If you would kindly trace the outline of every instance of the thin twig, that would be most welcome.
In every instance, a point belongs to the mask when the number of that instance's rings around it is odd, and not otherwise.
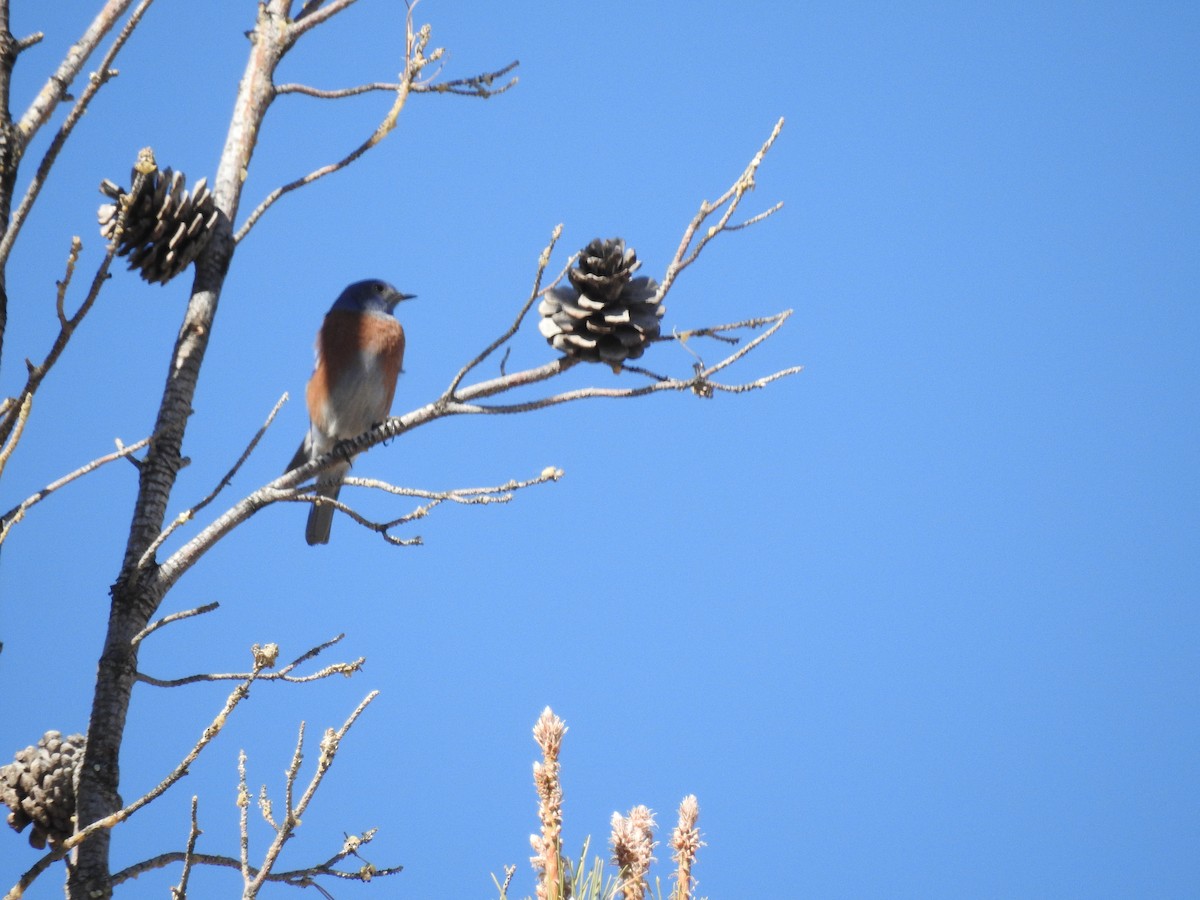
[[[44,33],[39,31],[17,41],[14,49],[18,55],[22,52],[41,42],[44,38]]]
[[[0,545],[4,542],[13,526],[22,520],[29,509],[66,485],[104,465],[115,460],[128,457],[147,445],[151,439],[147,437],[127,446],[121,445],[118,450],[94,460],[49,484],[0,517]],[[4,453],[11,452],[11,447],[19,437],[17,433],[6,447]],[[26,394],[24,403],[27,407],[32,401],[32,395]],[[4,462],[3,454],[0,454],[0,472]]]
[[[751,352],[758,346],[773,336],[794,312],[789,309],[773,317],[755,320],[743,327],[756,328],[766,324],[771,324],[768,329],[741,347],[735,352],[716,364],[702,371],[705,378],[733,364]]]
[[[161,618],[150,624],[135,636],[131,642],[136,648],[142,640],[162,627],[181,620],[209,613],[219,608],[220,603],[215,601],[199,607],[170,614]]]
[[[402,87],[387,114],[369,138],[337,162],[323,166],[298,179],[275,189],[256,207],[233,237],[236,243],[242,241],[266,211],[284,195],[314,182],[325,176],[345,168],[383,140],[394,128],[400,112],[405,104],[408,94],[407,87]]]
[[[729,385],[716,382],[707,382],[708,386],[714,390],[729,393],[738,394],[762,388],[779,379],[800,373],[804,370],[804,366],[793,366],[743,384]]]
[[[659,299],[665,296],[679,274],[694,262],[707,244],[721,232],[740,229],[764,219],[782,207],[782,202],[739,225],[731,227],[727,224],[746,193],[754,189],[756,171],[780,134],[784,121],[780,117],[767,139],[738,179],[714,202],[702,201],[699,211],[689,224],[659,287]],[[717,223],[708,227],[693,248],[692,242],[701,225],[714,213],[725,207]]]
[[[478,97],[486,99],[506,92],[518,83],[518,78],[515,76],[499,87],[492,89],[492,84],[498,79],[506,75],[519,65],[519,60],[515,60],[500,69],[471,77],[442,82],[416,82],[412,87],[413,93],[439,93]]]
[[[487,99],[509,90],[519,82],[515,76],[499,88],[490,88],[495,80],[509,73],[519,65],[519,60],[515,60],[499,70],[465,78],[438,83],[414,82],[411,87],[412,93],[443,93]],[[278,95],[294,93],[318,99],[341,99],[373,92],[397,92],[401,86],[399,82],[371,82],[350,87],[335,89],[321,89],[298,83],[286,83],[277,86],[275,90]]]
[[[277,95],[296,93],[320,99],[339,99],[371,92],[397,92],[400,88],[400,83],[382,82],[374,82],[348,88],[324,90],[297,83],[287,83],[276,86],[275,91]]]
[[[315,2],[310,1],[301,8],[300,13],[290,27],[293,34],[296,38],[351,6],[357,0],[334,0],[325,6],[320,6],[319,0]]]
[[[59,333],[42,363],[37,365],[27,362],[28,373],[26,383],[21,392],[21,396],[32,396],[66,347],[76,329],[95,303],[102,287],[109,277],[108,273],[124,231],[129,208],[128,204],[120,204],[112,235],[106,249],[106,254],[94,276],[88,293],[76,313],[64,322],[62,304],[65,284],[59,283],[56,304],[60,325]],[[69,282],[82,245],[78,237],[73,237],[64,282]],[[131,188],[131,197],[140,191],[147,174],[138,170]],[[0,442],[6,440],[12,425],[11,413],[0,424]]]
[[[183,865],[179,885],[171,888],[172,897],[176,900],[186,900],[187,887],[192,867],[195,861],[195,849],[197,840],[200,833],[197,817],[198,797],[194,795],[191,804],[190,826],[188,839],[183,857]]]
[[[537,477],[524,480],[511,480],[501,485],[475,488],[462,488],[439,492],[396,486],[380,480],[354,477],[349,477],[344,480],[344,484],[378,490],[395,495],[440,501],[447,501],[466,505],[483,504],[507,501],[514,491],[560,479],[563,474],[562,470],[552,467],[546,467]]]
[[[291,683],[306,683],[324,679],[336,674],[348,677],[361,670],[366,660],[362,657],[350,662],[341,662],[332,664],[312,674],[294,677],[291,673],[298,667],[344,639],[344,632],[308,650],[277,671],[271,672],[262,672],[256,676],[258,681],[281,681]],[[173,679],[160,679],[138,672],[135,676],[137,681],[159,687],[175,687],[196,683],[235,680],[242,680],[249,677],[249,673],[205,673]],[[196,614],[195,610],[188,614]]]
[[[401,80],[397,85],[392,106],[370,136],[361,144],[340,160],[317,169],[302,177],[275,189],[253,210],[233,237],[238,244],[272,205],[284,195],[348,166],[386,138],[395,127],[400,113],[405,105],[413,82],[425,62],[419,56],[429,35],[414,36],[412,25],[412,8],[406,16],[406,44],[405,67]],[[350,5],[355,0],[334,0],[336,1],[309,14],[291,26],[295,35],[301,34]]]
[[[2,473],[5,467],[21,438],[32,406],[32,394],[26,394],[15,414],[15,425],[7,441],[0,450],[0,473]],[[0,541],[4,540],[3,535],[7,534],[9,518],[6,514],[4,532],[0,536]],[[11,410],[15,404],[11,404],[7,407]]]
[[[505,484],[491,487],[457,489],[439,492],[397,486],[380,480],[351,477],[345,479],[343,484],[377,490],[394,495],[428,499],[429,503],[419,506],[404,516],[385,522],[378,522],[367,518],[341,500],[319,499],[311,495],[297,495],[286,499],[293,502],[320,502],[328,504],[350,516],[356,523],[379,534],[389,543],[399,546],[413,546],[422,544],[421,537],[399,538],[389,533],[391,529],[423,518],[445,501],[465,505],[483,505],[511,502],[516,491],[563,478],[563,471],[552,466],[546,468],[535,478],[524,480],[511,480]]]
[[[334,866],[351,856],[355,856],[360,847],[367,844],[374,838],[376,831],[372,829],[363,834],[352,836],[345,841],[341,850],[326,861],[306,868],[268,874],[265,881],[276,883],[284,883],[299,887],[316,886],[311,880],[320,877],[340,878],[346,880],[368,881],[376,877],[384,877],[402,872],[402,866],[384,868],[364,867],[355,872],[335,869]],[[149,872],[184,860],[183,851],[171,851],[136,863],[114,874],[111,882],[115,886]],[[241,864],[239,860],[227,856],[208,854],[193,854],[193,865],[203,865],[240,870]],[[251,878],[258,874],[258,868],[247,864],[247,870]]]
[[[248,811],[250,800],[246,774],[246,765],[247,757],[244,749],[240,749],[238,759],[238,784],[237,805],[239,809],[240,847],[240,858],[239,867],[242,874],[244,886],[249,884],[252,876],[249,860]]]
[[[128,19],[91,77],[49,145],[17,209],[13,214],[8,230],[0,240],[0,268],[5,264],[22,226],[45,183],[54,164],[77,123],[81,120],[93,98],[106,83],[119,73],[110,67],[154,0],[141,0]]]
[[[287,775],[287,810],[273,841],[265,856],[258,874],[245,888],[243,895],[244,900],[253,900],[273,868],[284,845],[292,836],[336,755],[341,741],[365,709],[378,695],[378,691],[372,691],[356,708],[338,730],[329,729],[322,740],[316,770],[301,798],[293,806],[293,789],[302,756],[303,724],[300,730],[300,741]]]
[[[529,310],[542,292],[541,285],[544,274],[554,249],[562,233],[563,225],[560,223],[554,228],[549,242],[539,255],[533,286],[528,297],[509,328],[482,351],[473,359],[460,369],[444,392],[441,399],[445,401],[454,397],[459,386],[467,374],[491,355],[494,351],[512,338],[516,333]],[[575,257],[572,257],[551,286],[558,283],[566,274]]]
[[[105,34],[111,30],[132,0],[107,0],[78,41],[73,45],[56,70],[48,79],[21,118],[18,128],[25,141],[29,141],[50,117],[60,101],[66,96],[71,84]]]
[[[289,395],[285,392],[275,404],[264,423],[257,431],[238,459],[210,493],[197,504],[175,517],[170,523],[149,546],[138,563],[139,567],[147,565],[157,551],[175,530],[193,519],[197,513],[210,504],[232,481],[236,474],[252,453],[273,422]]]
[[[31,866],[8,893],[4,900],[20,900],[25,889],[49,866],[66,855],[93,835],[103,830],[111,829],[129,818],[142,808],[155,800],[186,775],[190,767],[201,753],[223,728],[232,712],[249,694],[249,687],[260,677],[257,668],[231,692],[222,709],[205,729],[198,741],[180,763],[156,786],[136,800],[119,810],[92,823],[65,839]]]
[[[293,816],[295,809],[294,797],[295,785],[303,759],[303,747],[306,728],[306,723],[301,721],[298,728],[297,742],[292,761],[286,773],[285,782],[285,814],[284,827],[295,827],[298,822]]]
[[[430,37],[429,26],[414,30],[413,13],[418,3],[408,2],[405,25],[406,35],[404,69],[398,82],[374,82],[341,89],[325,90],[297,83],[287,83],[273,87],[275,96],[294,93],[321,99],[337,99],[387,90],[395,95],[392,106],[370,137],[340,160],[313,170],[308,174],[273,190],[251,213],[235,234],[235,242],[240,242],[272,205],[285,195],[346,167],[382,141],[393,130],[410,93],[446,93],[487,98],[504,92],[517,84],[515,77],[499,88],[491,88],[494,82],[513,70],[519,63],[514,61],[498,70],[443,83],[418,80],[425,68],[442,57],[444,51],[439,48],[425,55]],[[305,5],[290,27],[290,40],[294,40],[312,28],[348,7],[355,0],[336,0],[324,7],[315,2]]]

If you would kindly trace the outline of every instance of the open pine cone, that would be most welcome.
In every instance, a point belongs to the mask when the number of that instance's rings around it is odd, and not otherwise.
[[[661,318],[666,310],[656,299],[658,283],[647,277],[631,277],[641,264],[632,248],[627,249],[622,238],[592,240],[583,250],[577,265],[568,271],[569,285],[558,286],[548,293],[538,306],[542,317],[538,328],[554,348],[570,356],[593,362],[605,362],[618,372],[624,360],[641,358],[647,344],[659,335]]]
[[[16,754],[14,762],[0,768],[0,801],[11,809],[6,821],[19,832],[32,823],[29,841],[34,848],[43,849],[47,843],[56,844],[70,836],[74,830],[75,800],[74,776],[85,746],[85,737],[79,733],[65,738],[57,731],[47,731],[36,746],[28,747]]]
[[[145,148],[130,176],[135,184],[140,171],[146,174],[136,197],[108,179],[101,182],[100,191],[115,201],[99,207],[98,216],[102,236],[107,240],[113,240],[121,206],[127,205],[128,209],[118,247],[118,255],[129,257],[129,269],[138,269],[145,281],[164,284],[185,269],[199,254],[209,239],[218,216],[213,195],[207,190],[206,179],[200,178],[189,195],[184,174],[170,169],[158,170],[152,151]]]

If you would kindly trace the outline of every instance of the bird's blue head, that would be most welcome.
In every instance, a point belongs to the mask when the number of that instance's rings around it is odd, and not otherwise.
[[[352,283],[344,290],[332,306],[331,311],[341,311],[367,313],[391,314],[398,303],[412,298],[416,295],[400,293],[393,285],[381,280],[371,279]]]

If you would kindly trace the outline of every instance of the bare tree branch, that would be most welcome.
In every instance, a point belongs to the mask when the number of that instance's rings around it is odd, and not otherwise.
[[[287,17],[290,0],[265,0],[257,5],[254,31],[213,184],[212,196],[219,214],[210,237],[195,263],[193,287],[169,361],[153,432],[155,436],[140,467],[138,491],[121,566],[110,591],[112,599],[103,648],[99,658],[86,745],[76,792],[77,836],[98,823],[111,822],[119,805],[119,758],[137,664],[137,649],[132,641],[148,624],[164,598],[136,564],[162,531],[168,506],[184,459],[182,449],[202,366],[234,248],[231,223],[236,219],[245,180],[267,110],[272,102],[274,72],[292,44]],[[68,869],[67,893],[74,900],[105,900],[112,895],[108,832],[102,829],[89,832],[95,838],[82,844]]]
[[[285,195],[346,167],[383,141],[393,131],[410,92],[443,93],[488,97],[504,92],[517,83],[515,78],[500,88],[492,89],[491,85],[518,65],[517,60],[497,71],[436,85],[417,80],[423,70],[444,55],[441,48],[434,49],[429,56],[425,55],[431,33],[428,24],[414,31],[413,12],[417,4],[411,1],[406,16],[406,37],[404,70],[398,83],[376,82],[346,89],[326,91],[300,84],[290,83],[273,87],[275,95],[296,93],[323,99],[336,99],[376,91],[389,91],[395,94],[392,106],[370,136],[362,143],[339,160],[316,169],[303,176],[275,189],[262,200],[236,232],[234,239],[239,244],[271,206]],[[354,0],[336,1],[324,7],[314,3],[306,5],[290,28],[292,40],[349,6]]]
[[[372,829],[360,835],[348,836],[339,852],[323,862],[306,868],[267,874],[265,882],[282,883],[298,887],[317,887],[315,880],[320,877],[340,878],[344,880],[369,881],[373,878],[394,875],[403,870],[402,866],[378,868],[366,862],[358,871],[337,870],[335,866],[351,856],[359,856],[359,849],[373,840],[377,830]],[[113,875],[114,886],[143,874],[185,860],[185,852],[173,851],[139,862]],[[240,870],[242,865],[239,860],[226,856],[207,854],[193,854],[192,859],[193,866],[202,865]],[[246,868],[251,879],[258,874],[258,869],[248,864]]]
[[[327,503],[351,517],[356,523],[379,534],[389,543],[399,546],[415,546],[423,543],[421,537],[400,538],[388,533],[394,528],[423,518],[444,502],[451,502],[463,505],[482,505],[511,502],[516,491],[561,479],[563,471],[555,467],[546,467],[537,477],[523,481],[513,480],[499,486],[460,489],[438,492],[396,486],[379,480],[347,477],[342,484],[377,490],[393,495],[423,498],[432,501],[416,508],[408,514],[386,522],[377,522],[367,518],[342,501],[306,494],[297,495],[287,499],[297,502]]]
[[[52,482],[0,517],[0,546],[4,543],[12,527],[21,521],[29,509],[69,483],[117,459],[126,458],[149,444],[151,438],[144,438],[126,447],[118,442],[118,450],[94,460]],[[0,472],[2,472],[8,455],[20,436],[20,431],[16,431],[0,455]],[[26,407],[32,403],[32,395],[26,393],[24,403]],[[23,425],[23,417],[19,424]]]
[[[70,49],[55,72],[45,84],[19,121],[14,121],[10,103],[10,92],[13,69],[20,53],[42,40],[42,33],[37,33],[20,40],[15,40],[9,29],[9,2],[4,0],[0,4],[0,243],[10,247],[13,238],[10,221],[17,174],[27,146],[67,93],[72,82],[91,54],[132,0],[109,0],[97,14],[82,37]],[[0,358],[2,358],[8,315],[6,265],[8,249],[0,259]]]
[[[250,795],[247,782],[246,769],[247,756],[245,750],[240,749],[238,759],[238,784],[237,805],[239,809],[239,868],[241,872],[244,884],[248,884],[252,877],[249,856],[248,812],[250,801]]]
[[[157,590],[165,591],[225,535],[262,508],[277,502],[317,502],[311,495],[298,487],[342,454],[355,455],[417,427],[448,416],[468,414],[507,414],[527,412],[576,401],[601,398],[633,398],[666,391],[689,391],[706,398],[716,391],[739,393],[764,387],[772,382],[803,370],[798,365],[736,386],[710,382],[708,374],[726,367],[734,356],[739,358],[759,344],[757,339],[709,369],[698,368],[687,378],[666,377],[651,384],[625,388],[582,388],[514,404],[485,405],[474,401],[561,376],[578,362],[565,356],[534,368],[505,375],[459,389],[455,401],[442,398],[406,414],[392,418],[360,436],[345,442],[341,449],[301,466],[265,485],[234,505],[156,568]],[[383,533],[396,523],[375,523],[361,516],[344,503],[323,498],[320,502],[331,503],[365,527]],[[389,543],[400,546],[419,545],[419,539],[403,539],[384,534]],[[753,321],[780,324],[792,314],[788,311]],[[730,325],[699,329],[718,332],[735,326]]]
[[[64,279],[57,284],[56,309],[61,329],[42,363],[35,365],[27,361],[28,378],[19,396],[33,396],[68,344],[74,332],[95,303],[103,286],[109,277],[108,272],[124,232],[129,206],[120,204],[111,240],[107,246],[105,255],[93,278],[89,292],[74,315],[67,317],[64,311],[65,295],[73,276],[82,245],[79,237],[73,237],[68,257]],[[6,439],[12,426],[12,415],[0,420],[0,443]],[[132,195],[140,191],[147,174],[139,168],[133,180]]]
[[[201,753],[222,730],[232,712],[249,694],[249,688],[259,677],[262,664],[261,659],[256,659],[255,669],[232,691],[221,710],[205,729],[197,742],[180,763],[156,786],[133,802],[110,814],[89,824],[61,842],[26,871],[16,885],[5,895],[5,900],[19,900],[26,888],[48,867],[97,834],[107,832],[159,797],[182,778]]]
[[[192,867],[195,862],[195,849],[197,840],[200,834],[197,817],[198,797],[194,795],[192,799],[191,806],[189,836],[183,856],[183,865],[179,884],[171,888],[171,893],[174,900],[186,900],[187,886]]]
[[[412,26],[412,8],[410,7],[406,19],[406,46],[405,69],[401,82],[397,85],[395,98],[391,107],[380,123],[366,140],[339,161],[319,168],[302,177],[275,189],[250,214],[234,236],[235,243],[240,243],[269,208],[284,195],[346,167],[379,143],[394,129],[400,113],[404,106],[413,80],[420,69],[415,55],[416,43]],[[293,39],[349,6],[355,0],[336,0],[328,5],[315,10],[292,26]],[[424,39],[429,40],[426,33]]]
[[[486,99],[508,91],[518,83],[516,75],[496,89],[491,86],[498,80],[512,71],[520,64],[518,59],[497,70],[466,78],[442,82],[427,81],[414,83],[411,90],[415,93],[434,93],[476,97]]]
[[[165,616],[150,624],[135,636],[132,642],[135,646],[140,644],[144,639],[162,627],[189,618],[205,614],[216,610],[220,604],[215,601],[196,608],[182,611]]]
[[[376,690],[366,696],[337,731],[328,728],[321,742],[316,770],[299,800],[294,801],[294,790],[303,756],[302,751],[304,728],[302,723],[295,753],[288,771],[285,785],[286,805],[284,817],[256,875],[246,886],[243,895],[244,900],[253,900],[270,874],[286,841],[292,837],[315,793],[336,756],[340,743],[361,714],[378,695]]]
[[[371,92],[384,92],[395,93],[399,91],[401,87],[400,83],[382,82],[374,82],[348,88],[324,90],[297,83],[286,83],[276,86],[275,90],[277,95],[296,93],[319,99],[339,99]]]
[[[18,53],[22,52],[41,42],[45,36],[43,32],[35,32],[25,38],[18,40],[16,45],[16,49]]]
[[[333,0],[325,6],[321,6],[322,0],[307,0],[291,27],[294,40],[308,31],[324,22],[353,5],[358,0]]]
[[[297,667],[319,655],[323,651],[343,640],[346,635],[340,634],[335,637],[310,649],[276,672],[262,672],[255,677],[259,681],[280,681],[292,683],[306,683],[324,679],[334,675],[351,676],[362,668],[366,661],[363,656],[351,662],[334,663],[317,672],[302,676],[290,675]],[[173,679],[158,679],[140,672],[135,677],[140,682],[159,687],[177,687],[189,684],[207,682],[244,680],[254,673],[204,673]],[[197,615],[199,610],[192,610],[183,615]]]
[[[72,47],[56,71],[48,80],[21,118],[18,126],[27,142],[48,119],[58,104],[66,95],[70,85],[99,43],[129,6],[133,0],[108,0],[81,37]]]
[[[112,65],[121,50],[140,22],[153,0],[141,0],[128,19],[102,60],[97,70],[91,76],[86,87],[77,100],[48,147],[29,186],[17,210],[13,213],[8,229],[0,239],[0,268],[6,265],[14,243],[57,158],[76,125],[82,118],[93,98],[106,83],[118,74]]]
[[[281,408],[288,399],[286,391],[275,404],[264,423],[255,434],[238,459],[210,493],[197,504],[179,514],[172,521],[149,546],[138,563],[139,567],[145,566],[154,556],[156,552],[175,530],[193,519],[197,513],[210,504],[232,481],[236,474],[252,453],[273,422]]]
[[[479,400],[558,377],[578,364],[577,360],[564,356],[540,366],[461,387],[464,376],[515,335],[535,299],[549,289],[540,287],[550,254],[561,232],[557,229],[539,259],[533,288],[510,327],[459,371],[438,400],[389,421],[341,444],[329,453],[288,472],[239,501],[155,569],[155,591],[164,593],[192,566],[227,533],[261,509],[277,502],[319,502],[300,486],[330,464],[362,452],[414,428],[450,415],[523,413],[585,399],[637,397],[667,391],[689,391],[701,397],[712,397],[716,392],[739,393],[762,388],[776,380],[798,373],[802,368],[795,366],[740,384],[712,383],[710,376],[744,357],[777,331],[792,311],[730,324],[705,327],[682,332],[680,336],[719,335],[726,341],[730,330],[768,326],[767,331],[710,367],[698,363],[687,378],[652,375],[653,383],[624,388],[582,388],[511,404],[481,404]],[[702,203],[700,212],[687,226],[657,296],[661,300],[681,273],[714,236],[730,229],[723,227],[753,184],[753,176],[783,126],[780,120],[763,146],[717,204]],[[362,525],[383,534],[387,542],[405,547],[421,543],[418,539],[397,537],[386,532],[402,520],[386,523],[369,521],[344,503],[323,498],[320,502],[330,502]],[[700,224],[724,205],[721,219],[693,249],[692,244]]]
[[[738,179],[715,202],[702,201],[699,211],[690,223],[672,261],[668,266],[659,288],[659,297],[665,297],[677,276],[695,261],[706,245],[721,232],[741,229],[761,221],[782,207],[782,203],[777,203],[771,208],[738,225],[728,227],[728,222],[740,204],[745,194],[755,188],[755,177],[758,168],[780,134],[784,121],[780,117],[767,139]],[[721,208],[725,207],[716,224],[709,226],[693,248],[692,242],[699,227]]]
[[[8,439],[0,450],[0,474],[2,474],[8,460],[11,456],[20,440],[32,406],[32,394],[26,394],[19,405],[15,402],[6,403],[5,410],[8,415],[8,419],[14,423]],[[8,520],[6,516],[4,534],[8,531]],[[0,535],[1,542],[4,535]]]
[[[509,328],[473,359],[459,370],[442,396],[441,400],[448,400],[452,398],[466,375],[485,360],[497,349],[509,341],[516,333],[532,305],[544,292],[541,286],[543,277],[554,249],[561,236],[563,227],[561,223],[554,228],[549,242],[539,255],[533,287],[528,297]],[[557,277],[547,289],[552,288],[560,282],[576,257],[572,256]]]
[[[505,92],[517,84],[519,79],[515,76],[498,88],[491,88],[496,80],[506,75],[519,65],[519,60],[515,60],[500,69],[474,76],[443,82],[417,81],[410,86],[411,93],[441,93],[475,97],[486,99]],[[340,99],[372,92],[398,92],[401,88],[401,82],[372,82],[346,88],[334,89],[321,89],[298,83],[287,83],[276,86],[276,94],[296,93],[318,99]]]
[[[404,82],[398,91],[392,106],[370,137],[344,157],[338,161],[321,167],[300,178],[273,190],[253,211],[239,229],[234,237],[235,243],[243,240],[253,227],[271,206],[284,195],[314,182],[325,176],[345,168],[383,140],[394,128],[408,96],[408,82]]]

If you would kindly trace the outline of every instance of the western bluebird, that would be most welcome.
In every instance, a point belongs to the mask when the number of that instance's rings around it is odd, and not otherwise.
[[[329,452],[341,441],[358,436],[388,418],[402,364],[406,340],[403,329],[392,313],[397,304],[416,295],[404,294],[382,280],[367,280],[348,285],[327,313],[317,335],[315,369],[307,386],[306,397],[311,426],[286,471],[292,470]],[[307,520],[306,539],[309,545],[328,543],[334,510],[332,504],[313,504]],[[336,501],[353,457],[332,464],[317,475],[316,494]]]

